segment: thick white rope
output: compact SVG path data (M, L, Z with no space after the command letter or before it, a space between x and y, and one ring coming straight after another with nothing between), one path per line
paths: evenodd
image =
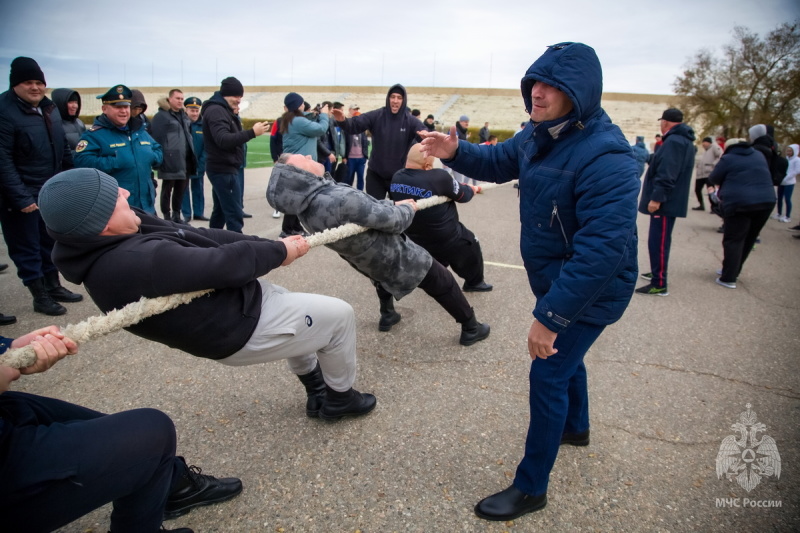
M79 344L94 339L135 324L149 317L171 310L196 298L210 293L213 289L192 292L175 294L156 298L142 298L125 306L121 309L111 311L104 315L90 317L74 325L68 325L61 332ZM305 239L311 248L331 243L369 230L369 228L350 223L311 235ZM15 368L24 368L32 365L36 360L35 350L30 345L9 350L0 356L0 365ZM450 201L450 197L436 196L416 201L419 210L424 209ZM487 183L481 185L482 190L496 188L497 184Z

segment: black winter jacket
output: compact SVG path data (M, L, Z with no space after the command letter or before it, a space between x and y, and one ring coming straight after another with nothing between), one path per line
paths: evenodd
M72 156L66 141L60 115L52 101L45 96L39 104L42 114L17 97L14 91L10 89L0 95L0 197L5 208L21 210L37 202L39 191L46 181L57 173L73 167Z
M730 216L740 211L762 209L771 209L776 200L775 192L769 168L763 156L747 143L743 142L728 147L708 178L709 183L720 187L719 196L724 216Z
M76 146L81 136L87 128L79 117L81 109L81 98L79 93L71 89L63 88L53 89L51 97L61 116L67 142L74 156ZM67 104L73 95L77 98L78 107L75 116L71 117L68 112Z
M212 173L236 174L244 164L245 158L245 144L255 137L255 132L251 129L243 131L240 121L218 90L212 97L204 102L201 109L204 127L204 138L206 154L206 171Z
M283 243L223 230L200 228L174 224L134 209L142 221L139 233L115 236L81 236L50 233L56 242L53 252L53 261L67 280L84 286L96 305L104 312L120 308L143 297L151 298L206 289L216 289L211 293L164 313L146 319L126 330L136 335L205 358L222 359L241 349L251 337L260 317L262 292L257 278L280 266L286 257L286 248Z
M662 146L654 153L643 183L638 211L647 215L660 215L672 217L687 217L687 203L693 170L696 150L694 145L695 135L691 127L683 123L676 125L664 135ZM650 200L662 203L660 208L652 214L647 209Z
M161 145L163 153L163 160L158 170L158 178L168 180L182 180L194 175L197 170L197 164L190 126L191 122L183 110L176 112L171 111L167 102L159 100L159 110L151 121L152 137Z

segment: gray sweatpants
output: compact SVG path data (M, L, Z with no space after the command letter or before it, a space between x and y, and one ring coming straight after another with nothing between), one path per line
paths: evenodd
M241 366L286 359L290 370L299 376L311 372L319 362L326 384L336 391L344 392L350 389L354 383L356 370L356 340L354 311L348 303L336 298L314 294L290 292L265 280L259 280L262 290L262 307L259 321L253 334L244 347L237 352L218 362L231 366Z

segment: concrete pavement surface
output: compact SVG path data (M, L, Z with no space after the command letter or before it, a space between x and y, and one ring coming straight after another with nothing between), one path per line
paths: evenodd
M675 224L668 297L635 295L623 319L607 329L586 357L591 401L591 445L584 448L562 447L552 473L546 509L510 522L491 523L472 514L476 501L509 486L522 453L527 426L528 368L526 341L534 302L520 258L517 190L509 185L491 190L459 208L463 221L480 239L493 292L467 295L480 320L491 324L491 337L469 348L458 345L459 326L420 289L395 304L403 320L388 333L378 332L378 301L371 284L329 249L320 248L266 278L293 291L314 292L342 298L355 308L358 336L357 389L377 395L378 408L366 417L331 423L305 417L303 388L282 362L233 368L176 351L120 331L81 346L81 351L41 375L21 377L14 389L56 397L108 413L147 406L170 414L177 428L179 453L211 475L242 477L245 491L231 502L201 508L165 525L170 528L188 526L199 532L332 532L675 531L800 531L800 378L798 373L800 305L800 240L792 238L787 225L770 219L734 291L714 284L722 256L718 217L694 210ZM781 458L780 475L765 476L748 493L735 478L717 477L718 450L748 405L764 428L756 437L772 436ZM74 323L100 313L88 297L59 318L33 313L30 296L11 269L0 274L1 312L16 315L19 323L0 329L4 336L16 336L45 325ZM255 216L245 221L245 232L276 239L281 227L264 198L269 169L247 171L245 208ZM106 532L111 509L108 505L59 530L63 532ZM646 241L648 218L640 215L640 270L649 271ZM8 263L5 245L0 243L0 260ZM86 295L84 287L66 286Z

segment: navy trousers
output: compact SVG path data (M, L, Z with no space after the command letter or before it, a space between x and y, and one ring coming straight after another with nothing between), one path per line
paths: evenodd
M525 447L525 454L517 469L514 484L517 489L532 496L539 496L547 492L550 472L556 459L563 433L580 433L589 429L587 377L583 358L605 327L576 321L558 335L553 346L559 351L545 359L536 358L532 362L529 375L530 385L530 420Z
M658 288L667 288L667 274L672 232L677 218L660 215L651 215L650 220L648 243L650 261L652 277L651 284Z
M17 274L26 286L35 280L41 278L46 274L57 270L51 259L51 253L55 242L47 233L45 224L38 210L28 213L1 207L0 212L0 225L3 231L3 236L8 248L8 253L17 268Z
M202 176L190 178L189 185L186 189L184 195L181 209L184 219L188 221L195 217L199 217L204 215L204 179Z
M185 471L184 462L175 458L176 438L174 425L167 415L155 409L139 409L108 415L62 401L19 392L7 392L0 395L0 412L2 427L0 451L0 513L5 531L49 532L65 525L109 502L113 502L110 531L138 533L157 532L160 527L170 487Z
M228 230L242 233L243 219L242 198L239 186L239 173L225 174L208 172L208 176L212 186L213 207L208 227L222 229L225 225Z

